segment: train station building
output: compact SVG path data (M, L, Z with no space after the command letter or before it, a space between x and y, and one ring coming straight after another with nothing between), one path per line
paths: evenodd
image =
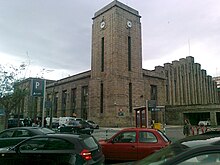
M196 124L203 118L210 119L213 125L220 124L220 106L216 82L201 68L200 64L194 62L194 58L189 56L166 63L162 66L155 66L155 70L147 70L142 68L142 46L141 23L141 16L138 11L116 0L96 12L93 17L92 32L91 70L74 75L55 81L47 81L46 88L46 100L49 105L45 107L45 117L53 115L53 117L74 116L81 118L94 120L101 126L110 126L115 127L134 126L136 117L135 108L147 106L148 114L148 122L154 120L157 122L171 124L183 124L184 118L188 118L192 124ZM42 116L43 101L42 97L38 97L28 96L23 102L19 112L25 117L27 116L33 118L38 116ZM32 77L23 81L27 88L31 87Z

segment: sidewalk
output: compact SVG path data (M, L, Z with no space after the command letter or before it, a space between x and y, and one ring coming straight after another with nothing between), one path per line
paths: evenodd
M106 131L117 131L121 130L125 128L134 128L132 127L100 127L99 130L101 131L105 130ZM166 124L165 129L170 128L181 128L184 126L180 125L167 125ZM96 131L98 131L97 129ZM163 128L162 129L163 131Z

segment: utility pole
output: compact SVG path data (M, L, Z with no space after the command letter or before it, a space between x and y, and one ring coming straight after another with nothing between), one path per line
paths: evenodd
M45 107L46 93L46 78L44 81L44 88L43 93L44 91L43 98L43 104L42 115L42 119L41 124L42 122L41 127L44 127L44 117Z

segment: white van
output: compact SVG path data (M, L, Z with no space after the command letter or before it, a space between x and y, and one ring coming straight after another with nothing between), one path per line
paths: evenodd
M53 117L52 120L52 124L60 123L59 122L59 118L57 118ZM50 122L50 117L46 117L46 124L49 128Z
M73 117L72 117L59 117L59 126L64 125L69 125L72 123L70 122L77 119Z

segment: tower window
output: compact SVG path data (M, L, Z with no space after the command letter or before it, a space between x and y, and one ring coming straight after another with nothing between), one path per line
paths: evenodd
M104 109L103 111L104 107L104 106L103 103L104 105L103 96L103 91L104 93L103 88L103 83L101 83L100 90L100 113L103 113Z
M104 69L104 37L102 37L101 44L101 70L103 73Z
M129 112L132 113L132 83L129 83Z
M132 37L128 36L128 71L131 71L131 38Z

